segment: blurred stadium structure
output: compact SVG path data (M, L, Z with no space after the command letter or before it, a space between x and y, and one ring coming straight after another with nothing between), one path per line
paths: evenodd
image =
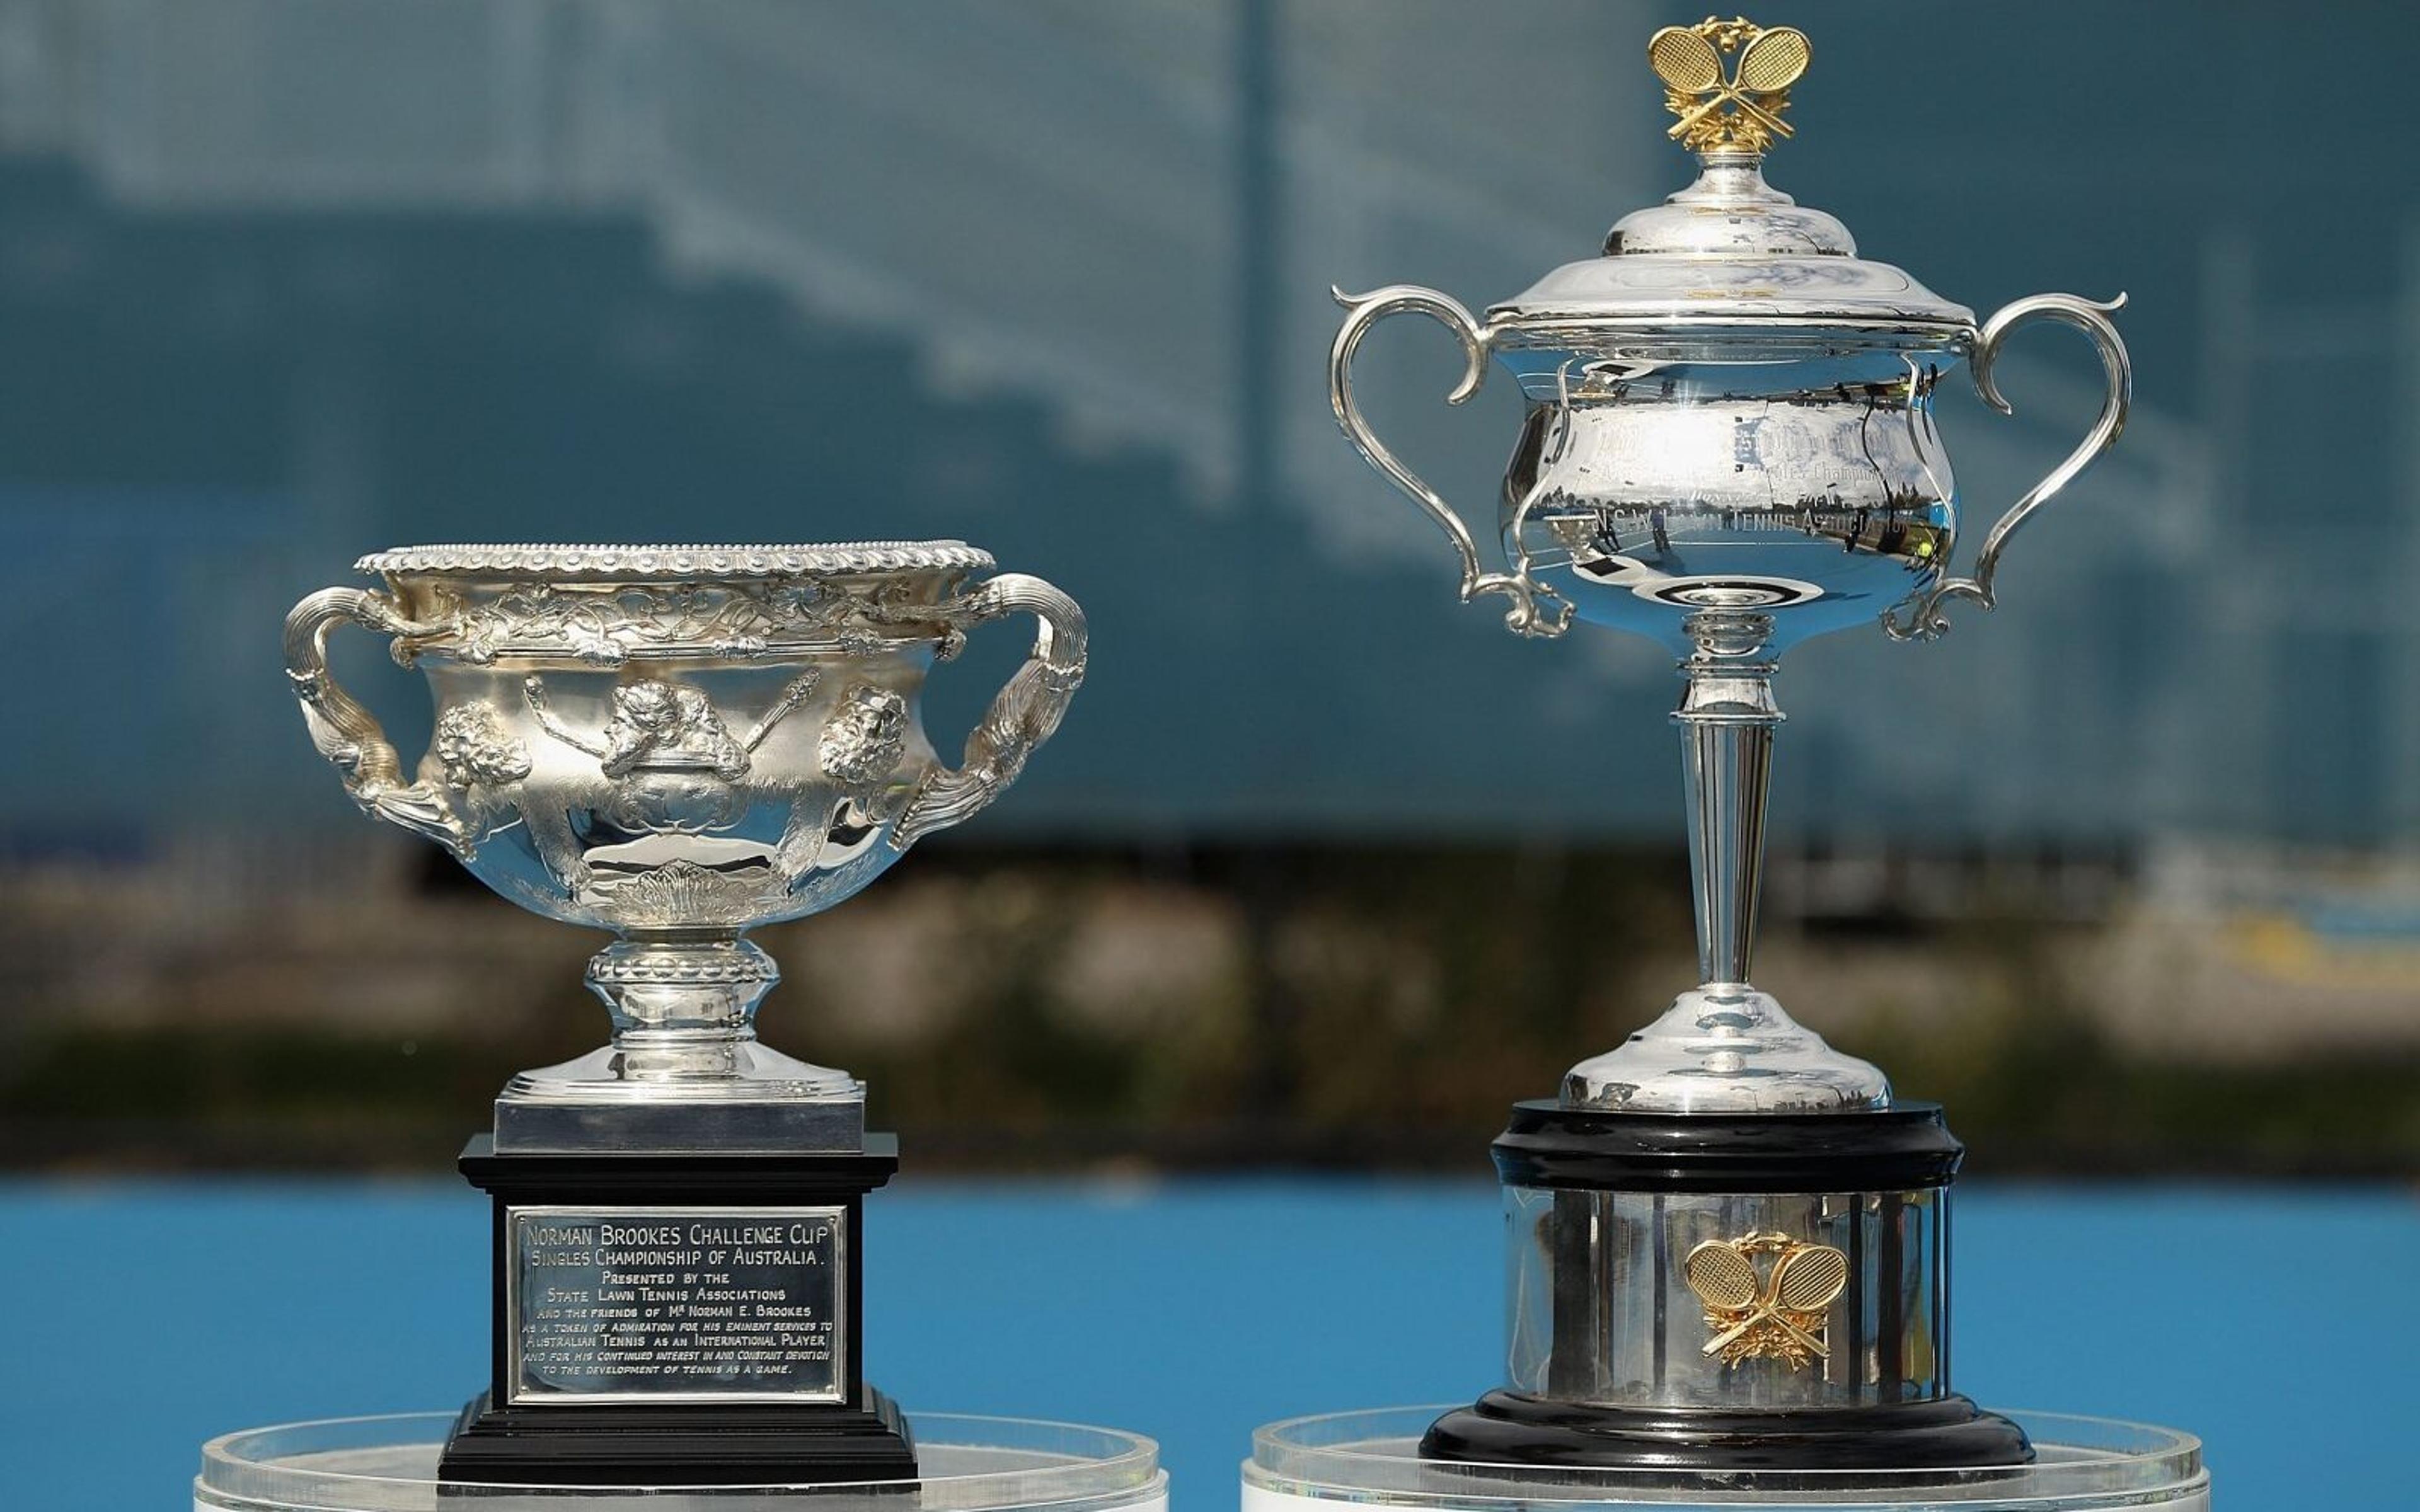
M371 832L302 740L273 657L285 607L366 549L430 539L814 539L960 534L1066 586L1094 619L1094 673L1067 727L1012 800L835 917L769 941L790 968L768 1034L867 1071L910 1114L1040 1127L1047 1114L1196 1122L1206 1149L1284 1153L1286 1127L1450 1125L1455 1149L1513 1091L1644 1016L1678 979L1685 950L1669 670L1643 643L1522 644L1450 601L1447 560L1427 528L1337 438L1325 411L1327 284L1435 283L1477 306L1585 252L1614 216L1679 187L1685 162L1662 138L1638 40L1672 6L1423 0L0 0L0 618L23 655L0 789L1 1109L30 1127L256 1101L284 1053L393 1061L402 1044L582 1044L599 1023L576 998L573 933L450 889L401 835ZM2288 1062L2334 1074L2349 1059L2404 1088L2366 1147L2359 1135L2277 1135L2280 1161L2408 1165L2420 1157L2420 190L2376 176L2375 153L2315 147L2301 102L2331 100L2330 140L2382 144L2406 135L2420 103L2390 89L2339 98L2332 55L2268 46L2261 8L2078 5L1783 10L1815 33L1818 62L1772 177L1840 215L1869 255L1982 308L2052 286L2134 295L2125 324L2141 373L2125 442L2031 532L2002 577L2007 610L1917 651L1845 636L1793 657L1782 679L1784 831L1765 977L1835 1037L1898 1067L1914 1091L2006 1072L2008 1118L2043 1129L2088 1103L2025 1095L2012 1043L2086 1034L2124 1068L2196 1068L2205 1087ZM1509 384L1449 413L1443 338L1405 337L1365 365L1368 403L1451 496L1484 500L1512 430ZM2082 351L2046 340L2010 359L2009 422L1953 401L1946 424L1984 519L2065 450L2091 404ZM72 1068L170 1063L142 1095L97 1107ZM2420 16L2332 8L2380 48L2420 42ZM503 1049L465 1051L443 1126L501 1075ZM417 693L353 649L408 751ZM2245 1130L2213 1116L2179 1158L2234 1159ZM941 680L939 726L988 689L980 671Z

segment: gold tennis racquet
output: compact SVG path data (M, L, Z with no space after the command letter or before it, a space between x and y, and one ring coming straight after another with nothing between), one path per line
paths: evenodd
M1804 34L1792 27L1777 27L1761 33L1745 46L1730 79L1725 78L1719 54L1712 41L1693 28L1666 27L1650 39L1650 64L1660 79L1679 94L1707 96L1668 128L1668 136L1678 140L1714 108L1728 101L1777 136L1793 136L1795 129L1752 99L1751 94L1773 94L1787 88L1804 74L1811 58L1811 46Z

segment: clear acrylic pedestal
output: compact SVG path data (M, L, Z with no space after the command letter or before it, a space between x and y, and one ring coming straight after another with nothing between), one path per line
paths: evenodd
M925 1413L910 1413L922 1479L787 1487L565 1487L440 1484L437 1458L455 1417L450 1412L312 1422L233 1432L206 1443L193 1498L196 1512L435 1512L454 1506L486 1512L1167 1512L1167 1482L1154 1440L1113 1430L1048 1422Z
M1621 1508L1680 1509L1776 1505L1863 1512L2076 1512L2117 1507L2209 1512L2209 1483L2197 1438L2173 1430L2122 1422L2049 1413L2010 1412L2039 1451L2034 1464L1973 1470L1787 1472L1611 1470L1422 1460L1416 1451L1421 1436L1446 1408L1435 1406L1353 1412L1288 1420L1260 1428L1243 1473L1242 1512L1343 1512L1344 1506L1417 1508L1426 1512L1580 1512Z

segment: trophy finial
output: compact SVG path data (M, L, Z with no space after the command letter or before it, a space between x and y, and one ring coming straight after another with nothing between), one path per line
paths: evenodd
M1762 28L1740 16L1728 20L1711 17L1692 27L1664 27L1651 38L1647 50L1652 68L1667 86L1666 105L1678 118L1667 134L1693 150L1763 153L1776 137L1792 137L1794 129L1785 120L1790 88L1805 72L1812 54L1806 35L1793 27ZM1727 75L1724 60L1737 55Z

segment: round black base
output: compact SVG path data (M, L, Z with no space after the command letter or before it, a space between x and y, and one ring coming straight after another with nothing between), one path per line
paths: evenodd
M1823 1193L1897 1191L1947 1186L1959 1169L1964 1148L1948 1131L1939 1103L1908 1101L1885 1108L1844 1113L1724 1115L1646 1113L1569 1108L1549 1099L1516 1103L1505 1132L1490 1147L1500 1178L1506 1185L1536 1188L1670 1193Z
M1963 1396L1873 1407L1765 1412L1670 1408L1625 1408L1560 1401L1499 1389L1436 1420L1419 1447L1422 1458L1461 1462L1634 1470L1921 1470L2012 1466L2032 1461L2034 1449L2023 1430L2008 1419L1984 1411Z

